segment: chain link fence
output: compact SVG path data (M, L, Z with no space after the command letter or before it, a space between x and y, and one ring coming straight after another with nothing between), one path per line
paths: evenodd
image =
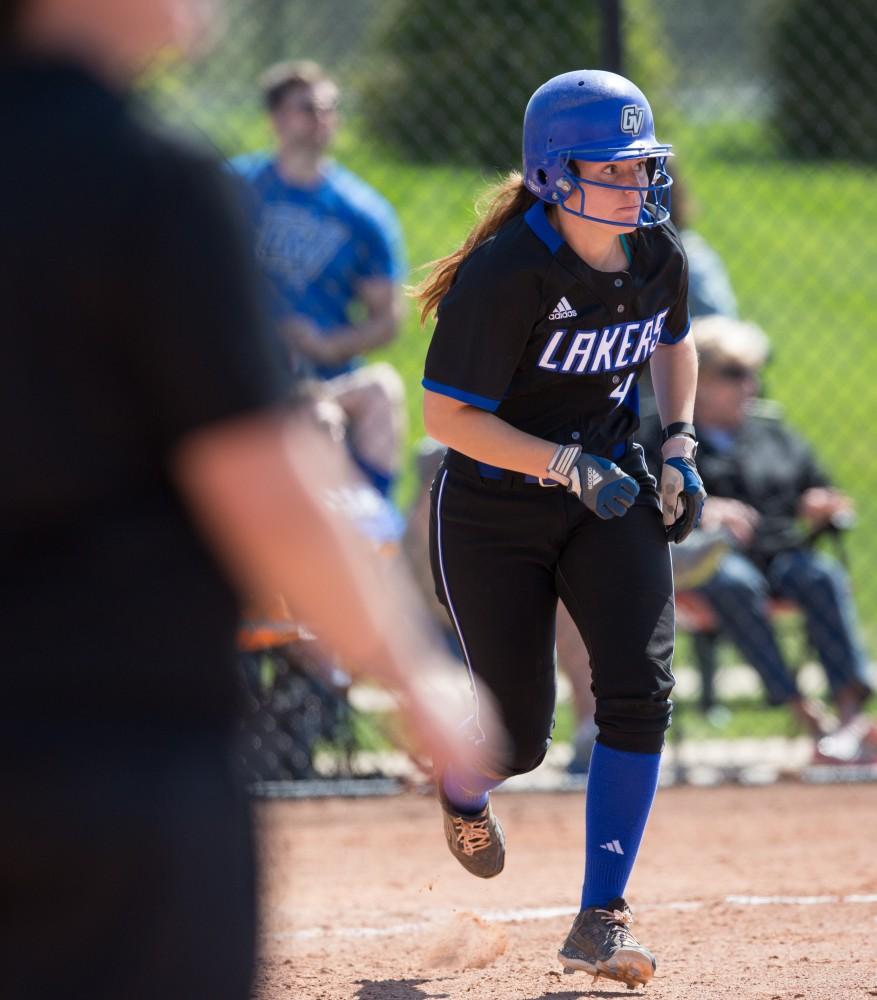
M580 0L573 4L559 0L482 0L478 5L445 0L227 0L228 30L209 56L192 67L165 69L148 81L149 94L164 114L205 136L226 156L271 146L271 136L259 103L257 75L279 59L312 58L322 63L341 85L343 122L334 155L388 198L400 216L413 279L422 265L456 247L473 222L473 203L486 184L519 163L520 124L527 97L541 82L558 72L620 60L620 70L639 84L653 102L659 139L673 143L682 224L700 237L725 269L732 295L723 307L764 328L773 346L761 390L812 446L838 486L854 498L858 517L845 547L868 651L877 649L877 583L872 569L877 553L877 397L873 382L877 367L877 230L872 217L877 115L877 6L870 0L748 0L723 5L707 0ZM422 330L411 307L401 338L381 354L402 372L408 391L412 442L420 435L419 381L430 330ZM399 498L403 505L411 497L414 476L407 474Z

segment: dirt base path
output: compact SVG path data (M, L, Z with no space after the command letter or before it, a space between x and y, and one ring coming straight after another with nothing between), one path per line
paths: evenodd
M635 996L621 985L579 974L564 976L555 956L572 921L580 891L584 818L582 794L497 794L493 802L507 832L507 869L493 881L477 880L458 867L444 844L437 804L428 797L266 803L258 806L264 846L263 954L255 997L259 1000L565 1000ZM644 995L655 1000L857 1000L877 996L877 790L872 786L812 787L788 784L766 788L668 789L660 791L627 895L636 913L636 935L658 955L658 972Z

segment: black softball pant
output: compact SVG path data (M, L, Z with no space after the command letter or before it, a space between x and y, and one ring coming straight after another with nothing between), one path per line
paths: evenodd
M671 562L660 514L653 501L635 505L621 518L602 521L564 488L489 480L444 466L432 486L431 559L437 593L457 630L469 670L483 680L497 701L511 744L501 760L492 759L488 767L502 777L528 772L541 762L551 741L556 695L555 662L555 620L558 596L562 599L582 635L590 655L599 741L618 750L648 753L660 752L670 720L674 618Z
M0 740L0 775L4 797L4 818L0 830L0 995L5 1000L246 1000L250 995L255 943L254 857L249 803L234 768L232 733L122 724L69 724L32 720L11 725L4 720Z

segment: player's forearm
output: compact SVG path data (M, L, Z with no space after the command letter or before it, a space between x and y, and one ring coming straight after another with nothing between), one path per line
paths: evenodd
M548 465L558 445L517 429L489 412L461 403L439 394L426 391L424 402L424 422L427 433L448 446L478 461L535 476L544 476Z
M691 423L693 418L698 366L694 337L688 336L676 345L659 345L650 361L650 369L657 407L663 426L679 421Z
M294 612L354 669L358 668L398 681L397 667L414 655L424 639L418 619L398 580L343 515L330 510L326 493L350 485L347 461L326 435L304 418L293 423L265 417L239 421L226 427L197 434L181 448L177 466L178 480L202 529L243 592L262 598L283 592Z
M243 592L254 597L283 593L296 617L312 628L324 645L340 655L347 670L387 684L402 697L415 741L436 759L459 760L470 765L476 750L459 726L471 711L472 693L468 675L445 653L412 582L399 564L377 554L347 519L326 503L327 490L349 486L351 469L347 455L316 427L258 417L192 435L178 450L175 476L203 533ZM500 746L503 738L488 693L479 692L480 726L488 732L491 746Z

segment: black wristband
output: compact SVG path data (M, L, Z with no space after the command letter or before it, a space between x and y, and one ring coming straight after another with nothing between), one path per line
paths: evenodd
M674 436L684 435L697 441L695 426L690 423L679 421L670 424L662 430L662 444Z

